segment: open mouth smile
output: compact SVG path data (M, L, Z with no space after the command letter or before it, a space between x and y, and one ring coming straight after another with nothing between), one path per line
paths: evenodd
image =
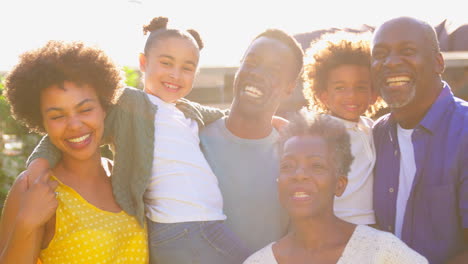
M81 143L88 139L89 138L91 134L90 133L85 135L84 135L80 137L67 139L68 142L75 143Z
M176 91L180 89L181 87L181 86L165 82L163 82L163 86L168 89L174 91Z
M385 84L389 87L397 87L406 85L410 83L411 82L411 78L407 76L396 76L394 77L389 77L385 79Z
M258 99L262 97L263 97L263 92L259 89L257 87L251 86L246 86L244 89L244 93L248 96L253 98Z

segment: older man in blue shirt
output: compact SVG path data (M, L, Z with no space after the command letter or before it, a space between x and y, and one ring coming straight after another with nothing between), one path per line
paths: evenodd
M372 42L372 71L374 83L392 111L377 122L374 129L374 136L377 156L374 186L374 204L376 216L380 228L394 233L411 247L426 257L432 263L468 263L468 104L464 101L454 97L448 84L441 80L444 64L434 29L425 22L406 17L402 17L387 21L375 30Z

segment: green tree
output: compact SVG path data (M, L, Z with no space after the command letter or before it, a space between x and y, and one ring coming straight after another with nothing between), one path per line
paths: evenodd
M130 67L124 65L123 70L125 74L125 83L128 87L129 86L141 89L143 88L143 85L141 81L141 73L140 71Z
M4 89L3 76L0 76L0 205L3 205L3 202L12 184L19 173L25 169L25 163L28 156L37 143L40 138L37 134L29 133L27 129L11 117L10 108L3 93ZM15 153L13 154L6 151L4 147L4 142L3 138L6 138L6 135L14 135L17 137L18 141L22 143L22 148L20 153Z

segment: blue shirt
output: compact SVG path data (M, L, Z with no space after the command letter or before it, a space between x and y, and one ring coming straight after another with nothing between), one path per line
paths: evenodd
M468 227L468 106L467 102L454 97L449 86L445 83L442 91L423 119L414 129L412 136L416 167L416 172L407 204L402 230L402 240L409 246L427 258L431 264L443 263L461 251L468 248L463 236L463 229ZM397 124L392 115L389 114L379 119L373 129L377 157L375 169L374 192L374 205L377 221L381 229L394 232L395 225L396 203L399 183L400 155L397 134Z

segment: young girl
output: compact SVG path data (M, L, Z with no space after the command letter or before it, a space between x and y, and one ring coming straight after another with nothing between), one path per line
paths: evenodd
M144 29L145 34L150 31L144 50L140 57L140 68L144 74L144 92L129 88L124 90L117 103L106 119L106 130L105 137L113 143L115 165L113 169L112 182L116 199L123 209L143 222L146 214L148 224L150 255L151 263L241 263L249 254L222 222L227 219L222 210L223 203L217 180L199 147L198 130L207 123L223 116L221 111L201 106L181 98L191 91L199 60L199 51L203 48L203 44L197 32L193 30L184 31L167 28L167 18L159 17L152 20ZM52 165L59 157L41 144L32 157L46 157Z
M377 92L372 89L370 71L370 54L369 45L365 35L359 35L343 32L339 32L324 35L307 50L305 67L303 77L305 82L304 93L311 107L316 111L328 114L345 125L351 138L352 152L354 158L348 178L348 185L343 195L335 198L334 211L337 216L349 222L356 224L375 224L375 219L372 201L373 175L373 169L375 161L375 153L371 130L373 121L369 118L362 115L366 114L371 115L381 103L377 100Z

